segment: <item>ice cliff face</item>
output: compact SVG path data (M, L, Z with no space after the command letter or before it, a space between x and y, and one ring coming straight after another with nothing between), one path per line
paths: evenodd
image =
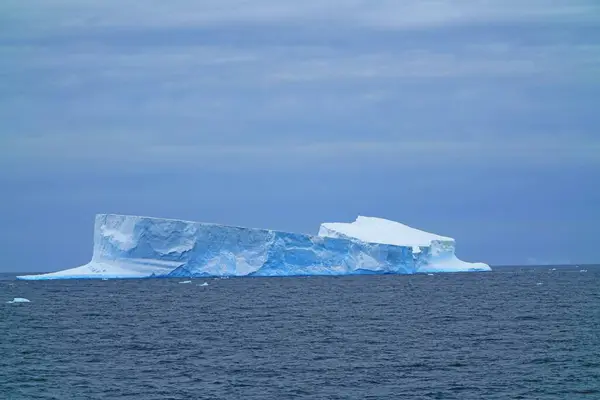
M318 236L204 223L133 216L101 214L96 216L94 236L94 248L92 260L84 266L54 273L19 277L19 279L118 278L166 277L336 275L397 273L406 274L418 272L482 270L490 269L484 264L466 264L454 257L454 241L450 238L442 238L428 241L421 238L408 241L406 245L398 245L402 240L383 240L379 242L366 240L377 238L363 229L361 234L357 234L355 223L369 222L370 229L377 232L376 225L386 220L360 218L353 224L323 224Z
M472 271L489 271L490 267L483 263L469 263L458 259L455 254L455 239L419 230L397 222L379 218L359 216L353 223L325 223L320 226L319 236L344 239L357 242L378 243L402 247L406 246L411 248L414 261L414 272L449 272Z

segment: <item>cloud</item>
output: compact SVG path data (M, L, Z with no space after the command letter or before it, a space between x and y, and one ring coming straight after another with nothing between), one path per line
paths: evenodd
M545 1L334 1L279 2L274 0L177 2L79 2L72 0L59 0L48 2L5 2L4 18L13 22L0 53L0 72L12 78L0 81L0 118L5 121L0 158L11 165L38 164L47 166L75 164L119 169L130 161L149 169L214 163L215 158L227 160L228 168L246 168L240 160L255 160L254 166L276 161L284 166L338 160L345 166L361 155L385 162L409 162L424 157L435 163L517 159L540 162L595 162L589 151L598 146L589 127L596 123L590 100L597 76L600 47L585 32L585 22L595 17L596 2L562 0L548 7Z
M545 0L530 0L526 2L515 0L410 0L401 2L393 0L338 0L326 2L319 0L305 0L301 2L284 2L276 0L256 0L252 1L238 0L213 0L193 1L189 0L159 1L128 1L126 5L119 1L83 2L74 0L32 1L25 3L12 0L4 5L4 14L18 22L34 22L38 30L104 27L115 28L120 27L169 28L187 26L252 23L257 24L289 22L305 23L309 21L341 25L358 25L377 28L410 29L428 28L469 23L483 24L528 21L570 21L581 22L598 20L599 5L591 0L561 0L553 2L551 8Z
M600 162L600 139L573 140L573 136L557 137L531 137L502 139L474 140L439 139L433 140L347 140L307 142L282 141L271 143L245 144L196 144L192 137L188 143L172 144L164 137L137 136L125 133L109 135L46 135L35 138L18 138L2 143L5 154L0 163L5 177L67 171L75 167L78 172L93 171L112 174L116 172L125 174L154 171L169 172L199 170L227 171L251 168L256 171L276 168L281 171L302 169L306 174L337 170L348 171L373 167L394 170L400 167L410 168L420 164L422 171L428 173L445 165L459 165L463 167L478 165L484 168L489 165L553 166L596 165ZM31 164L21 164L22 159L31 160Z

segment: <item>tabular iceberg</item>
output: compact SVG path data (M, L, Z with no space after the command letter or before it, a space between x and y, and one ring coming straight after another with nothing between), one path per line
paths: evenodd
M269 230L238 227L207 223L124 215L98 214L95 221L93 257L89 263L80 267L46 274L19 276L22 280L110 278L193 277L220 276L287 276L310 275L397 274L435 272L482 271L490 270L488 265L481 263L467 263L457 259L454 253L455 244L454 239L424 232L399 223L379 218L359 217L352 223L326 223L321 225L318 236Z

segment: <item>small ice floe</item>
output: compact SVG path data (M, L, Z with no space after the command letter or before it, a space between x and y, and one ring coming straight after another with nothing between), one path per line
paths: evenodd
M539 282L535 284L539 286L542 285L543 285L543 283Z
M552 269L549 270L551 271L556 271L556 268L552 268Z
M11 301L6 302L9 303L28 303L31 301L25 298L15 298Z
M206 282L203 283L196 286L208 286L208 283Z
M179 282L181 284L189 284L193 282L191 280L188 280Z
M426 275L430 276L434 276L434 274L433 273L429 273Z
M102 278L102 281L108 281L108 278Z
M588 270L586 269L581 269L580 272L588 272Z

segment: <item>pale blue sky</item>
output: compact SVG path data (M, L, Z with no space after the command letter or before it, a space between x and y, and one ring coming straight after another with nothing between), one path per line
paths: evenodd
M138 214L316 233L321 222L351 221L359 214L389 218L457 239L460 258L497 264L526 263L600 262L596 243L600 233L600 3L594 0L407 0L285 1L275 0L161 1L3 0L0 13L0 271L41 271L68 268L85 263L91 257L94 213L105 212Z

